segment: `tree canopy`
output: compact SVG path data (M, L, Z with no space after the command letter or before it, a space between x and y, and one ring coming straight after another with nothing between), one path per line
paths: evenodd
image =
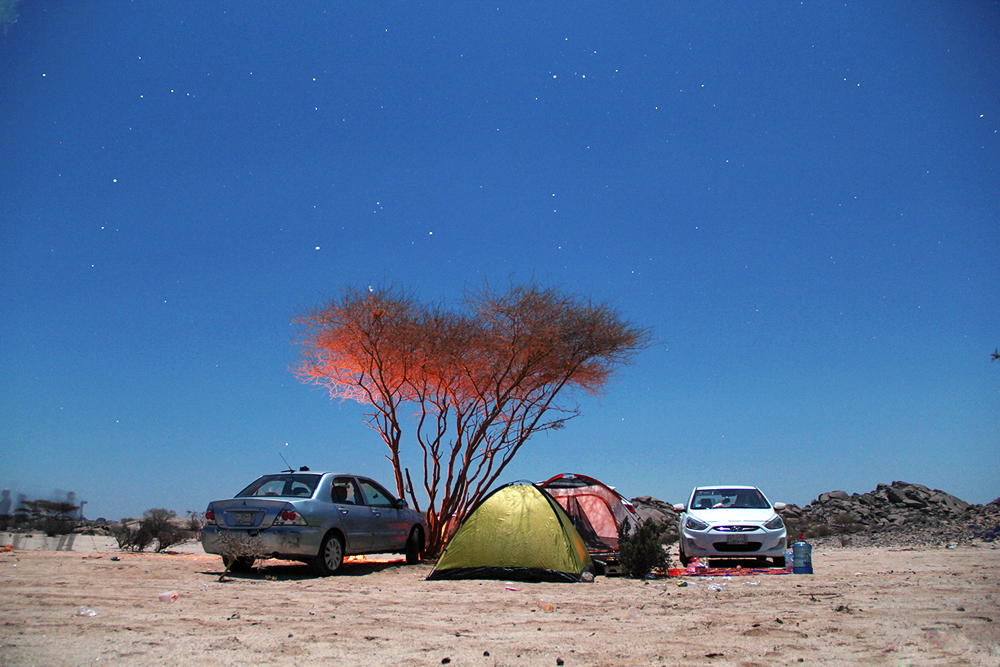
M513 285L503 294L488 287L466 293L458 310L423 303L410 293L396 286L363 289L347 288L336 298L295 318L301 329L301 357L295 373L304 382L324 386L334 398L353 400L373 406L366 419L388 446L398 492L420 510L420 504L400 454L404 427L411 428L423 458L423 488L427 497L428 553L436 553L444 545L450 517L460 517L497 481L498 477L528 439L537 432L560 428L579 413L576 404L564 400L575 390L599 392L616 369L649 343L649 332L624 320L615 309L552 288Z

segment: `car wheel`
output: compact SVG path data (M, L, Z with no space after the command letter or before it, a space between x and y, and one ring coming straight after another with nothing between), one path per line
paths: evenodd
M682 546L681 547L679 543L678 551L679 559L682 565L685 567L691 562L691 558L688 557L685 553Z
M254 565L255 559L248 557L243 557L223 556L222 558L225 568L231 573L245 573L250 571Z
M411 531L408 538L405 549L406 563L410 565L418 563L420 559L421 541L421 532L419 528L414 527Z
M331 532L326 535L321 545L320 551L313 562L313 569L321 576L329 576L339 569L343 562L344 547L339 536L335 533Z
M786 559L782 556L783 557L774 557L772 560L775 567L780 568L784 568L786 563Z

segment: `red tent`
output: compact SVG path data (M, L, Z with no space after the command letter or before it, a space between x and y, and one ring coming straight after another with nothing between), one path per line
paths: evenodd
M583 539L595 564L603 565L607 573L618 573L618 540L619 528L624 522L629 525L630 534L634 534L639 526L640 520L633 505L613 489L593 478L577 474L560 474L539 485L560 504L572 520L577 530Z

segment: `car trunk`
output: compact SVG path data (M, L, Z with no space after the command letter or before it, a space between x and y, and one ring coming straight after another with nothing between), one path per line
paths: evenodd
M234 499L213 502L212 506L215 512L215 523L218 527L228 529L238 529L261 530L270 527L280 512L288 504L286 500L260 498L238 498Z

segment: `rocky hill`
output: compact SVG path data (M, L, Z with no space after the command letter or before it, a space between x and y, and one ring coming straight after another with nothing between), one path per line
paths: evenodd
M918 484L896 481L891 484L880 484L871 492L850 494L837 490L826 492L804 507L791 504L779 512L787 525L790 538L803 533L812 543L861 546L927 546L970 543L976 541L992 542L1000 538L1000 498L985 505L972 505L950 494ZM641 496L631 500L642 518L651 518L665 527L664 541L669 543L677 540L677 514L669 504L648 496Z

